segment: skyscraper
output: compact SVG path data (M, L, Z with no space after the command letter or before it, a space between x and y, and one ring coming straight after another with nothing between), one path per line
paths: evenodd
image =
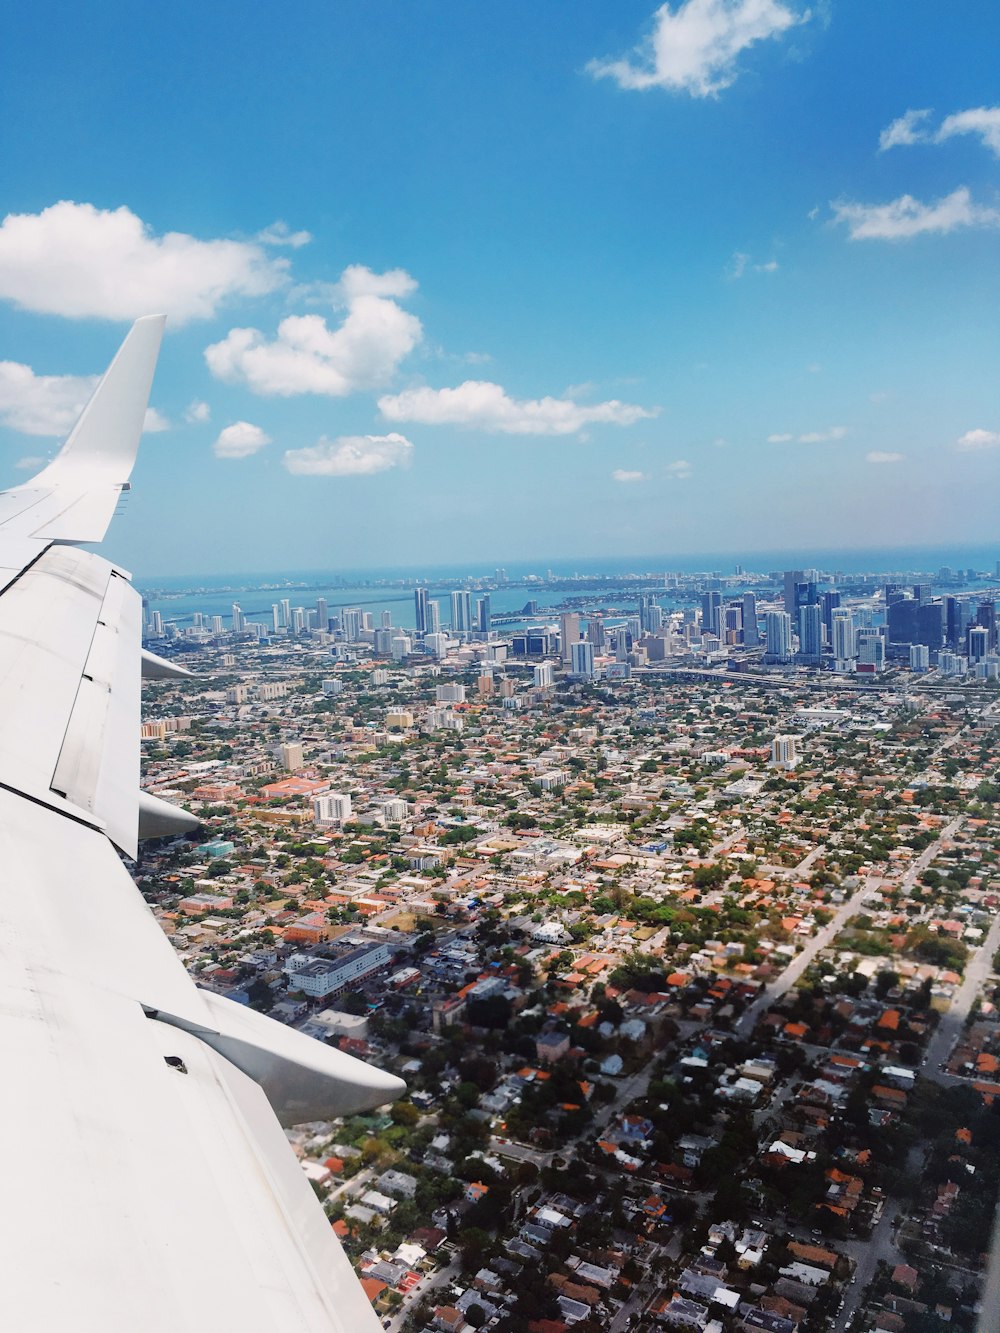
M321 631L327 631L329 627L329 612L327 599L321 597L317 599L316 607L317 619L317 628Z
M464 635L469 633L472 628L472 616L471 593L466 590L455 590L450 593L451 615L451 626L453 633Z
M833 612L831 637L834 660L838 664L846 664L854 661L857 654L855 629L851 613L847 609L839 610Z
M743 640L744 645L750 647L757 647L760 642L760 636L757 617L757 608L755 594L747 592L742 596L742 618Z
M799 653L802 658L812 664L817 664L822 660L823 644L823 628L822 611L820 605L814 603L802 606L799 611Z
M418 634L427 633L427 611L428 597L427 590L421 586L414 589L415 627Z
M573 675L589 679L594 677L594 649L592 644L585 640L578 640L572 643L571 654L571 671Z
M721 638L722 596L720 592L708 591L701 596L701 621L703 634L707 633Z
M580 639L580 616L575 613L563 613L560 617L561 647L562 662L566 665L571 665L571 653L572 645Z
M231 607L232 623L232 632L237 635L243 633L245 629L245 618L239 604L235 603Z
M792 655L792 618L787 612L768 612L765 619L766 646L765 661L772 663L788 663Z
M491 602L490 595L487 593L477 600L476 611L477 609L478 631L481 634L489 635L491 628Z
M432 599L425 602L425 632L429 634L440 634L440 605L438 601Z

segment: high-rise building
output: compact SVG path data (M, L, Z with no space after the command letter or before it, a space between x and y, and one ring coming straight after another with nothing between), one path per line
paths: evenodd
M472 602L471 593L466 590L455 590L450 593L450 621L452 630L455 635L466 635L472 630Z
M788 663L792 656L792 618L787 612L768 612L765 618L766 647L765 660L770 663Z
M412 651L413 640L410 637L398 631L392 638L390 642L390 654L393 660L400 661L409 656Z
M223 634L223 617L218 615L213 615L211 619L211 633L216 636Z
M380 621L382 629L392 629L392 613L390 609L386 609L381 612Z
M757 615L756 596L749 592L742 596L742 622L743 642L746 647L757 647L760 642L760 636Z
M280 600L279 604L280 612L280 628L289 628L291 621L291 614L290 599L286 598Z
M271 613L272 629L274 633L277 633L281 627L280 609L278 604L272 604L271 609Z
M722 594L716 591L707 591L701 595L701 622L703 634L710 634L721 639Z
M910 646L909 655L909 663L911 671L918 672L926 672L929 668L930 653L927 646L923 644L914 644Z
M491 600L489 594L485 594L476 602L477 622L478 633L489 636L491 630L492 623L491 614Z
M435 694L436 703L464 704L466 700L466 689L464 685L459 683L447 683L436 686Z
M630 643L629 642L630 637L626 627L620 626L612 630L613 647L616 661L625 663L628 659Z
M294 771L303 767L304 763L304 755L302 743L296 742L288 742L280 745L279 750L279 756L282 767L288 771Z
M662 609L652 594L641 594L639 598L639 612L640 628L642 632L651 634L655 633L661 628L663 619Z
M425 619L425 632L429 634L439 634L441 630L440 609L440 603L436 600L429 600L426 602Z
M341 611L342 636L345 642L353 643L360 640L363 624L361 608L346 608Z
M976 623L981 627L986 628L989 634L990 650L994 651L997 647L997 621L996 604L993 600L980 603L976 615Z
M798 760L796 744L796 737L792 735L778 735L773 738L771 746L771 765L791 769L795 767Z
M327 599L321 597L317 599L316 609L317 621L317 628L322 632L327 631L329 627L329 611Z
M828 639L832 640L832 624L833 612L841 607L841 593L836 590L829 590L822 593L822 616Z
M232 634L237 635L242 634L245 629L245 617L239 604L233 603L231 610L231 618Z
M352 813L352 800L349 794L331 792L314 798L313 803L314 819L317 824L342 824L350 821Z
M603 619L598 616L592 616L587 623L587 639L594 645L595 651L599 652L604 648L606 640L606 633Z
M414 589L415 627L417 634L427 633L427 616L428 594L426 588L418 587Z
M592 644L585 640L578 640L572 644L570 669L573 675L588 679L594 678L594 649Z
M580 616L575 613L563 613L560 617L561 649L562 660L565 665L571 665L571 653L572 645L580 639Z
M810 664L819 664L822 658L824 636L823 631L822 608L818 603L803 605L799 611L799 655Z
M976 662L985 658L990 651L989 632L988 627L976 625L969 628L967 632L968 650L967 654L970 662Z
M783 574L783 599L785 612L793 618L793 623L797 622L799 608L808 601L807 591L808 587L807 572L803 570L785 570Z
M886 641L878 629L862 629L858 635L858 658L859 666L868 666L879 672L884 669L886 653Z
M553 662L545 661L535 666L533 670L533 683L536 688L548 688L555 684L555 670Z
M151 637L156 638L163 637L164 631L164 624L162 614L159 610L153 610L150 614L150 631Z
M833 612L831 637L833 656L840 670L844 670L844 664L853 663L857 655L855 626L850 611L839 609Z
M424 640L425 652L436 658L442 658L446 656L449 642L448 636L438 630L433 630L425 635Z
M302 634L306 628L306 617L305 608L301 607L297 607L291 609L291 620L290 627L293 634Z

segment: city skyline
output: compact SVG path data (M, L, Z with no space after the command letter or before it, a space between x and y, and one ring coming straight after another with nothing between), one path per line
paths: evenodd
M991 542L1000 412L996 399L996 198L1000 113L984 53L995 45L1000 17L960 4L944 30L928 3L871 7L689 0L672 6L510 8L492 17L462 6L363 20L349 11L310 5L279 35L260 22L241 27L240 60L231 59L232 13L116 14L53 20L45 5L15 16L0 103L11 127L0 232L0 445L8 485L54 448L133 315L166 309L168 332L135 486L108 553L140 574L485 562L579 552L591 559L708 553L976 545ZM74 116L52 117L52 84Z

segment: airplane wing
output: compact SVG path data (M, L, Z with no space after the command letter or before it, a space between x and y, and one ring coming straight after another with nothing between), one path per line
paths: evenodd
M163 677L173 665L140 650L140 600L126 572L74 544L103 538L134 462L164 321L151 316L136 322L58 457L29 482L0 494L0 1040L6 1091L0 1102L5 1326L26 1330L68 1328L105 1333L179 1333L207 1327L287 1333L364 1333L380 1326L279 1126L365 1110L400 1096L403 1082L194 985L136 889L118 854L135 855L138 838L194 826L188 814L139 793L140 676Z

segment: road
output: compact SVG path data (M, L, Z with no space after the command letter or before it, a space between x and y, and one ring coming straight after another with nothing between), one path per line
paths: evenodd
M967 963L962 983L953 996L949 1010L942 1015L926 1050L924 1067L921 1071L923 1076L940 1083L950 1082L950 1077L942 1072L941 1067L946 1062L970 1012L982 986L992 970L992 960L1000 944L1000 915L996 915L981 946Z
M821 951L829 946L848 920L859 911L871 889L866 881L845 903L840 906L829 923L821 929L779 975L748 1008L737 1022L735 1030L741 1036L748 1036L767 1007L794 986ZM912 863L902 878L901 887L907 894L917 877L938 853L941 842L952 836L962 822L963 817L959 816L943 826L934 842L930 843Z
M405 1319L410 1305L457 1278L461 1271L461 1260L456 1258L445 1267L439 1270L405 1295L402 1303L396 1312L388 1318L388 1324L383 1319L383 1326L395 1333L400 1330Z

